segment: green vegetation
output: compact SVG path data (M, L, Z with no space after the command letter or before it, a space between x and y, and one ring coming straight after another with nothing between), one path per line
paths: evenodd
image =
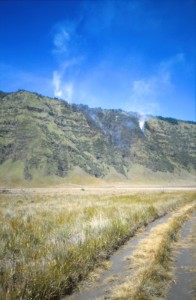
M178 120L173 118L167 117L168 118L161 117L163 116L158 116L157 118L164 121L168 122L173 125L178 125Z
M167 117L157 116L158 119L168 122L171 124L176 125L178 125L178 122L181 122L191 124L195 124L195 122L194 121L190 121L186 120L186 121L174 119L175 118Z
M118 110L106 110L99 108L92 109L83 105L71 105L66 102L42 96L36 93L30 93L22 89L15 93L0 93L0 183L5 186L19 183L29 185L36 185L40 177L46 183L53 177L58 177L60 182L64 178L68 178L70 173L77 167L94 178L111 178L113 173L122 180L133 180L132 167L139 165L155 175L153 179L157 179L157 172L162 172L163 176L168 173L180 178L182 173L184 179L190 182L188 176L195 173L195 123L176 120L169 118L150 118L145 122L144 133L139 126L139 115ZM11 180L5 180L4 171L4 164L8 164L16 164L21 165L22 175L19 179L11 166L5 175ZM147 175L144 180L148 179Z
M22 194L0 194L0 201L0 272L0 299L59 299L64 294L68 293L92 270L104 260L139 228L157 218L161 215L193 201L195 197L193 192L143 193L132 195L124 193L117 195L111 193L91 194L84 191L76 192L64 194L33 194L29 192Z

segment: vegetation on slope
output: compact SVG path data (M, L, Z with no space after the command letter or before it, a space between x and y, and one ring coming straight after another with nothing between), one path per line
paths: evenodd
M172 121L166 118L149 118L146 122L143 130L139 127L140 115L119 110L112 110L92 109L82 105L71 105L63 101L42 96L38 94L24 91L19 91L15 93L0 93L0 181L5 184L3 172L5 165L10 165L6 172L12 183L18 180L13 164L20 166L22 174L21 180L36 182L36 178L40 179L53 177L58 178L67 178L71 171L78 167L88 174L96 178L108 178L114 169L121 179L133 179L132 167L138 165L154 173L160 172L178 175L185 172L185 177L195 169L195 122Z

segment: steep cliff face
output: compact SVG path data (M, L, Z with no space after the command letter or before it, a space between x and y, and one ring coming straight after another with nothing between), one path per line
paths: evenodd
M11 172L25 180L30 181L36 176L44 178L51 176L66 178L71 170L78 167L86 173L98 178L106 178L112 170L122 178L126 179L133 178L131 172L133 165L141 166L153 172L168 172L173 173L180 171L193 172L195 160L195 123L162 118L151 117L144 123L144 128L140 128L140 116L136 113L125 112L121 110L102 110L101 108L93 109L83 105L71 105L66 102L23 91L13 93L0 93L0 175L3 179L3 171L8 166L7 173Z
M179 121L171 118L156 117L149 117L141 129L140 115L136 113L125 112L120 110L112 110L90 109L85 106L79 106L78 109L83 112L91 128L92 126L96 127L102 134L102 138L107 140L108 144L114 149L121 154L120 164L121 172L123 172L122 167L124 168L131 163L135 163L140 164L152 170L152 171L173 172L175 168L182 169L189 171L194 167L195 161L196 123Z

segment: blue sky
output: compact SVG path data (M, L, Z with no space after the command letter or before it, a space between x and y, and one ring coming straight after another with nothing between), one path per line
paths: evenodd
M129 111L136 111L142 114L159 115L187 120L195 120L195 24L195 0L189 0L75 0L11 1L0 0L1 17L0 24L0 90L8 92L24 89L45 95L64 99L71 103L83 103L91 107L118 108Z

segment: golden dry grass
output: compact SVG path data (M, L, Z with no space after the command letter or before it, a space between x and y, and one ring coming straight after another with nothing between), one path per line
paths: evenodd
M94 194L84 193L60 194L56 193L50 194L28 193L20 194L0 195L0 298L5 299L59 299L62 295L70 292L77 284L82 279L130 236L134 229L138 228L150 222L158 216L194 200L195 196L193 192L141 193L130 195L126 192L121 194L109 193Z

